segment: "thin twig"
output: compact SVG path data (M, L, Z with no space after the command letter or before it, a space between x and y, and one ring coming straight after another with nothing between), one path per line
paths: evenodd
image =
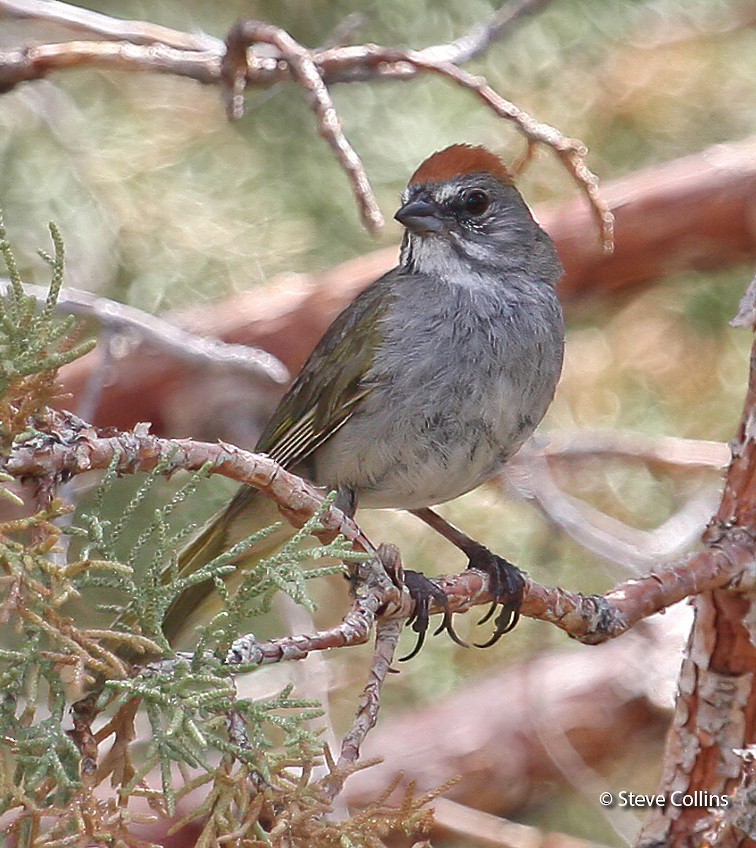
M542 452L550 461L566 461L600 457L619 457L623 459L639 461L670 470L725 469L731 460L731 450L727 443L670 436L655 436L633 431L589 429L570 430L549 430L547 439L541 444L527 443L514 459L527 465L532 451Z
M492 44L509 34L516 24L546 8L554 0L510 0L490 16L486 21L474 25L467 33L447 44L433 46L420 51L426 58L436 62L463 64L485 53Z
M56 306L56 312L87 318L93 318L104 327L114 331L134 333L158 349L169 353L178 359L204 365L222 366L264 377L279 385L285 385L290 379L289 372L277 358L265 351L244 345L224 342L220 340L200 337L158 317L124 304L80 290L64 288L59 295ZM47 287L25 285L24 291L43 304L47 295ZM6 279L0 279L0 294L4 293L10 284Z
M119 19L56 0L0 0L0 16L15 19L28 19L56 24L84 33L140 45L149 45L159 43L182 50L215 51L222 52L223 40L204 34L192 34L148 22Z
M263 22L240 20L228 34L226 54L218 42L201 39L186 49L178 49L179 33L167 29L164 38L142 43L143 38L160 34L152 25L113 20L109 26L102 15L97 20L84 16L83 28L124 37L124 42L90 41L33 45L0 54L0 92L9 91L21 82L42 78L54 71L84 65L105 68L166 73L193 78L207 84L222 84L230 94L230 112L235 116L242 114L244 89L248 86L269 87L292 78L309 92L321 135L327 140L351 183L365 226L372 231L381 227L382 217L360 159L345 136L327 86L334 83L373 80L409 79L425 72L438 74L475 93L484 104L502 118L512 121L529 142L529 154L536 143L550 147L587 196L601 231L602 246L608 251L613 243L613 215L598 191L598 180L585 163L586 149L581 142L565 137L553 127L539 122L494 91L485 80L460 69L455 65L480 54L494 41L503 37L517 20L546 6L546 0L521 0L517 4L500 8L489 20L455 41L418 50L403 50L371 44L308 50L282 29ZM265 56L246 49L257 42L273 45L281 56ZM0 0L0 13L17 14L18 0ZM57 3L58 13L64 4Z
M360 158L345 136L331 96L311 53L281 28L259 21L241 20L233 27L227 37L227 50L222 67L223 77L230 93L229 102L229 114L231 118L240 118L243 112L243 97L247 76L247 47L256 43L273 44L281 52L281 58L287 62L293 77L311 96L311 105L316 115L319 131L331 147L337 159L351 183L364 226L371 232L376 232L383 226L384 221Z
M235 640L225 659L228 665L277 663L283 660L304 659L310 652L342 647L349 647L367 642L378 615L388 604L399 618L409 616L406 593L402 597L397 586L391 578L401 567L398 551L392 546L380 545L371 561L355 564L350 578L356 593L351 609L336 627L310 634L299 634L260 642L253 634L244 635Z
M701 493L689 500L667 520L651 531L632 527L594 507L582 499L564 493L554 480L544 455L531 449L524 461L519 461L514 469L505 468L500 478L502 484L515 487L522 496L532 499L547 519L592 553L635 572L652 567L657 563L678 555L689 548L701 534L716 505L716 493L712 490Z
M403 622L401 619L382 619L377 624L374 650L368 680L363 690L356 716L350 730L342 739L341 751L335 769L327 783L327 794L331 799L340 792L346 775L359 759L361 747L367 735L376 723L380 707L381 690L391 666L399 639Z

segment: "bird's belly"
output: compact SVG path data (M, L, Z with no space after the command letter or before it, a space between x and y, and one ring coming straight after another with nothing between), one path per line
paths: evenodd
M525 304L506 305L499 296L486 299L484 291L456 292L459 301L453 315L442 311L428 315L434 304L428 296L422 303L405 304L408 320L398 326L392 325L375 359L377 363L363 381L369 393L342 427L316 451L311 461L316 483L336 488L353 488L360 504L373 507L418 508L450 500L468 492L495 474L532 433L552 399L561 367L563 333L561 315L553 291L546 288ZM412 327L413 315L422 315L422 324Z
M419 466L408 465L399 461L385 471L379 480L364 480L362 485L355 486L359 505L371 508L415 509L445 502L454 499L476 487L499 469L503 463L492 456L484 458L478 455L471 463L469 449L461 447L448 453L442 462L429 461Z
M507 404L492 402L489 394L486 415L475 407L451 416L447 406L421 405L415 407L423 412L403 416L394 409L394 415L370 406L356 415L317 452L315 475L318 483L332 487L347 486L355 490L360 505L373 508L415 509L451 500L475 488L498 471L533 430L532 422L519 414L510 391L503 391Z

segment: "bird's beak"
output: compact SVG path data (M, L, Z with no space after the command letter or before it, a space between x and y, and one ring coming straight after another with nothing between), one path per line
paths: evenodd
M407 203L398 210L394 217L398 221L412 233L440 233L446 228L438 207L433 203L423 200L415 200Z

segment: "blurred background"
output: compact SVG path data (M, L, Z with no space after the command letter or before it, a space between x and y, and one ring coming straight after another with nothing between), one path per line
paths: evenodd
M332 92L347 136L361 156L389 224L377 238L362 230L347 181L319 135L302 91L291 83L248 93L245 118L230 125L217 89L157 74L75 70L19 87L0 98L0 202L26 278L44 283L47 273L33 250L44 241L44 222L56 220L66 241L68 284L177 321L187 307L214 304L275 279L285 295L287 275L325 271L338 263L400 240L400 227L391 220L407 177L428 153L457 141L485 144L513 162L526 147L513 128L486 111L474 97L439 78L333 86ZM556 0L469 66L503 95L539 119L588 144L588 165L606 182L755 132L756 6L752 2L682 1ZM751 340L748 332L727 326L752 275L752 263L735 263L711 272L687 271L616 293L573 299L569 312L566 366L557 396L540 433L587 428L723 442L733 437L743 401ZM222 37L240 15L275 22L308 47L326 44L348 21L351 41L422 47L455 39L498 7L485 1L329 0L206 3L199 0L110 0L77 5L104 13ZM515 472L503 491L492 485L443 508L445 516L546 583L587 592L602 591L633 573L586 550L522 495L529 488ZM649 530L661 525L693 498L713 510L721 478L716 469L675 472L657 464L602 456L554 467L560 489L632 527ZM385 688L383 720L435 704L477 681L550 652L590 654L548 626L526 621L491 651L464 650L439 636ZM539 778L509 801L486 807L531 823L620 846L636 824L607 822L584 778L565 776L564 759L553 776ZM665 710L671 706L669 680L658 682L658 724L639 722L623 748L599 764L600 781L638 792L653 792L659 774ZM406 565L433 574L457 570L465 565L452 550L406 514L364 513L362 523L373 540L398 543ZM321 660L336 733L348 727L370 651L369 645ZM567 200L578 195L574 182L549 151L541 150L519 183L530 204ZM73 37L62 28L32 21L2 20L0 49ZM348 604L345 587L334 577L312 586L317 627L336 622ZM254 628L262 637L308 626L286 605ZM214 480L190 516L197 521L220 505L233 487ZM250 413L255 421L238 441L251 442L277 391L273 389ZM195 431L184 409L170 435L227 436ZM482 641L470 614L456 621L462 637ZM116 515L135 481L125 481L111 501ZM204 381L183 405L202 407ZM167 483L154 491L157 502L171 489ZM679 655L684 626L672 640ZM225 395L212 403L236 403Z

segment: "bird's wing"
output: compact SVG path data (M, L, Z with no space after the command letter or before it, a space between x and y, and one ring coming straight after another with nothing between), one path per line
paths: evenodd
M396 270L387 274L363 292L336 318L326 335L317 346L276 410L258 442L257 450L266 453L285 467L293 467L303 462L346 423L372 389L364 376L370 371L381 336L381 321L391 302L390 288L397 274Z

